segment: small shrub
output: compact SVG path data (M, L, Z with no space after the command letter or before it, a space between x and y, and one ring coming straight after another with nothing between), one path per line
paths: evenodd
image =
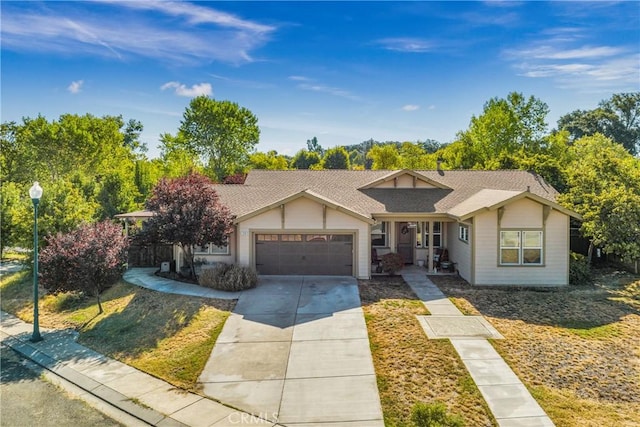
M571 252L570 257L569 280L569 284L576 286L584 285L588 285L592 283L591 268L587 259L585 256L577 253Z
M219 264L216 268L203 270L198 279L200 285L218 290L229 291L238 291L253 288L257 285L258 278L254 270L249 267L229 264Z
M457 414L448 414L446 405L441 402L437 402L428 404L423 402L418 402L413 406L411 414L411 420L416 427L464 427L464 420Z
M55 294L47 296L43 301L43 305L47 310L58 313L75 308L85 297L79 292L71 292L62 292Z
M403 259L401 255L396 253L389 253L381 256L382 267L383 271L388 273L390 275L394 275L398 271L402 269L404 265Z

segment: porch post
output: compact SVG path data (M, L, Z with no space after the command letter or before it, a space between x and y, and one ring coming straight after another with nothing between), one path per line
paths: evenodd
M429 232L428 237L428 271L430 272L434 272L434 262L433 258L434 258L433 235L433 221L431 220L429 221L428 222L428 228Z
M395 221L392 220L388 222L389 227L387 231L388 239L388 243L390 251L391 252L397 252L396 237L396 231L395 229L396 225Z

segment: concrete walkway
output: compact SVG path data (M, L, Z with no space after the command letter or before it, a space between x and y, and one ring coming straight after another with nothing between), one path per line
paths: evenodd
M372 427L384 425L374 369L356 279L347 277L295 276L262 276L257 288L242 293L233 313L226 323L218 339L211 356L199 380L203 385L204 393L248 412L288 426L363 426Z
M487 340L487 338L504 338L482 316L464 316L426 275L425 270L415 268L404 269L401 273L405 281L422 301L432 315L417 317L428 337L432 339L446 338L450 340L482 394L500 427L538 427L554 426L553 423L512 370Z
M222 427L250 425L274 426L274 423L234 409L198 395L179 390L167 383L120 362L113 360L76 343L77 333L69 330L40 330L44 340L36 343L30 343L32 326L7 313L0 311L0 341L53 374L53 381L81 399L85 400L122 424L129 426L191 426Z
M203 287L196 285L163 278L155 275L157 268L134 268L124 271L123 279L128 282L135 285L160 292L207 298L228 299L236 299L240 296L240 292L226 292Z

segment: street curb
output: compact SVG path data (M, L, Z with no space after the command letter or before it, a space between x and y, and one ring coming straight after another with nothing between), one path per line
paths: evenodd
M184 424L155 410L138 405L129 398L103 384L97 382L77 371L66 366L59 365L57 361L29 344L12 335L0 331L4 343L9 347L31 361L104 402L149 425L154 426L160 425L165 426L188 427Z

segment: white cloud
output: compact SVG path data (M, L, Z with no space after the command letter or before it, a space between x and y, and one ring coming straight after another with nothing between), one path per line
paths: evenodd
M206 95L208 96L212 94L212 88L211 84L207 83L194 84L190 88L185 85L175 81L171 81L166 83L161 86L161 90L175 89L175 94L179 96L190 97L196 97L202 95Z
M302 83L297 86L298 88L311 91L324 93L352 100L359 100L359 97L346 90L334 87L318 84L314 84Z
M384 38L376 41L376 43L384 48L384 49L401 52L416 53L422 53L431 51L435 48L435 44L429 40L418 38Z
M78 81L72 81L70 85L67 88L68 91L73 94L76 94L80 92L85 81L81 80L76 80Z
M310 81L313 80L307 77L295 75L293 75L288 77L289 80L298 81Z
M132 2L107 1L99 7L109 9L98 15L91 9L95 2L48 2L45 7L41 3L29 2L26 8L3 4L2 33L3 48L19 51L37 51L93 55L124 60L135 56L151 58L173 63L188 64L216 61L237 64L255 61L251 52L267 43L276 27L262 24L208 7L187 3L139 1Z
M294 81L299 82L296 87L303 90L311 91L315 92L324 93L331 95L348 99L355 101L360 100L360 97L354 94L347 90L322 84L316 83L315 79L307 77L297 75L293 75L288 77L288 79Z
M564 28L545 30L542 39L533 41L519 48L503 50L503 55L523 77L552 79L557 87L576 90L582 92L609 92L637 90L638 75L640 75L640 56L635 48L625 46L593 45L587 43L588 35L575 28Z
M582 59L599 58L615 56L624 52L624 49L618 47L604 46L582 46L578 48L568 49L559 49L550 45L546 45L527 49L512 51L506 51L507 55L511 54L517 57L524 57L540 59L557 59L561 60L568 59Z
M419 105L409 104L402 106L402 110L410 112L411 111L415 111L419 109L420 107Z

